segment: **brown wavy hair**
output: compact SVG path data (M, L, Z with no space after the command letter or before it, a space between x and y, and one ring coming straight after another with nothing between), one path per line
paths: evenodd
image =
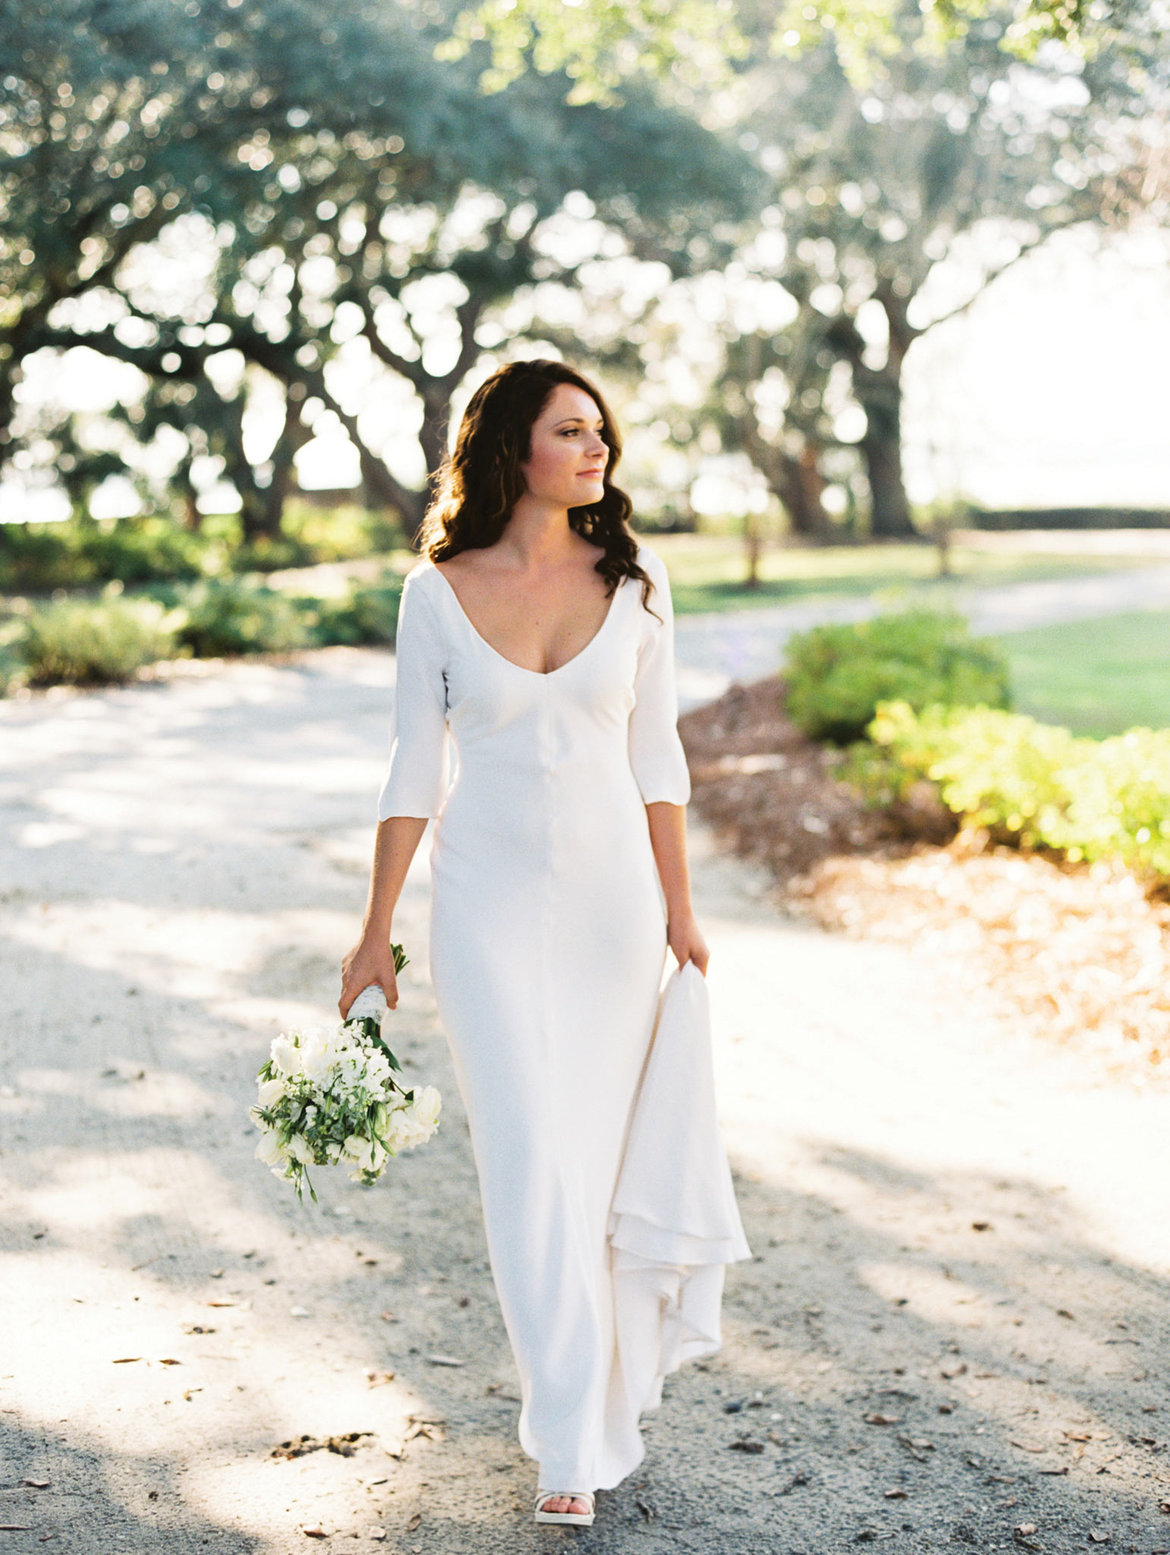
M569 524L576 532L604 550L594 569L606 580L608 597L625 576L641 581L643 605L648 609L654 583L636 560L637 542L628 524L633 505L626 494L611 479L620 456L621 439L613 417L601 394L582 374L558 360L538 359L510 363L500 368L475 390L462 418L455 446L438 471L435 491L419 533L419 551L434 563L446 560L466 550L490 547L501 538L515 505L527 488L520 465L531 456L531 430L558 384L570 384L592 396L603 420L602 437L608 447L603 496L595 503L568 509Z

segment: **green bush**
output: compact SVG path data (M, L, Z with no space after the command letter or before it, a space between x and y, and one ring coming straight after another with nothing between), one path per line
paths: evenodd
M96 601L62 600L31 610L16 647L30 685L62 683L79 685L109 683L127 679L144 665L175 655L175 636L161 606L154 602L108 596Z
M14 592L41 591L115 581L134 583L160 578L195 578L221 564L223 548L210 538L184 529L170 518L154 515L148 517L98 521L70 519L58 523L0 524L0 588Z
M247 578L205 580L190 587L181 606L183 619L178 631L179 641L201 658L245 653L287 651L307 646L312 640L311 627L304 610L288 595Z
M1059 851L1072 861L1115 859L1136 870L1170 878L1170 730L1136 729L1100 742L1015 714L989 709L931 708L919 714L904 703L883 704L869 728L873 747L856 751L848 772L877 803L896 795L913 779L927 778L937 785L942 802L969 827L984 827L994 839Z
M345 596L314 601L317 617L314 629L315 639L323 645L332 644L360 645L393 644L395 637L402 582L401 577L395 576L376 583L351 586Z
M812 737L843 744L861 737L881 702L900 700L919 710L932 705L1008 707L1010 701L1007 663L997 644L971 636L964 618L954 613L914 610L879 616L860 623L821 626L790 638L786 651L787 712L796 724Z

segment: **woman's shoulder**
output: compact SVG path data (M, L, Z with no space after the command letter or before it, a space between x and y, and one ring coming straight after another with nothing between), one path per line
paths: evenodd
M669 592L669 578L666 566L658 553L640 541L637 546L636 561L650 579L655 588Z

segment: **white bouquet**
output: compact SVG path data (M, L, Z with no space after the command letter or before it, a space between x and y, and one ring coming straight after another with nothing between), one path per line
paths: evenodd
M270 1055L258 1072L258 1101L248 1112L263 1134L254 1154L278 1176L293 1182L300 1200L307 1185L314 1202L318 1201L306 1168L316 1165L351 1164L350 1179L368 1186L378 1179L389 1157L426 1141L438 1127L441 1098L434 1086L405 1090L395 1079L402 1067L381 1036L381 1016L387 1005L382 989L375 985L361 991L338 1030L283 1033L273 1040ZM396 973L407 963L400 945L392 945Z

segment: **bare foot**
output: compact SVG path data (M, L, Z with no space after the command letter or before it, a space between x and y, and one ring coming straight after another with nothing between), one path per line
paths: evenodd
M564 1494L549 1497L543 1504L542 1509L547 1512L556 1513L567 1513L575 1515L587 1515L592 1509L587 1499L581 1496Z

